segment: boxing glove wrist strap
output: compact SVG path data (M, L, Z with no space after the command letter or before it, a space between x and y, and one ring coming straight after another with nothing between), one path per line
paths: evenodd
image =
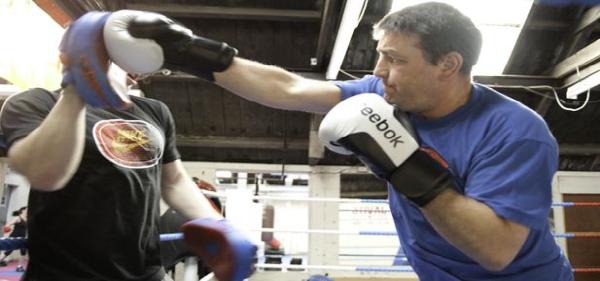
M180 49L170 53L178 56L166 56L166 66L175 69L182 70L189 73L203 78L209 81L214 81L214 72L220 72L226 70L231 64L238 51L234 48L225 43L212 40L205 38L194 36L187 44L178 46Z
M394 170L390 175L388 180L396 190L403 194L409 199L421 207L425 206L439 194L447 188L452 187L452 178L449 172L439 163L433 159L426 153L418 149L401 165Z

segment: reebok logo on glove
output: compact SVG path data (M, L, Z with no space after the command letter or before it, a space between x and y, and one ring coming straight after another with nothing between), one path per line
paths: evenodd
M379 114L373 112L373 108L366 106L361 111L362 115L367 116L367 118L370 122L374 124L377 130L383 133L383 137L389 140L393 145L395 149L397 144L403 144L402 136L395 131L391 129L389 129L389 125L387 123L387 119L383 119Z

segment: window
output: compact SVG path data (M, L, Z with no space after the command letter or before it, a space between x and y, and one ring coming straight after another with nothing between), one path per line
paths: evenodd
M504 69L531 8L533 0L480 0L476 1L470 0L436 0L439 2L450 4L458 9L472 20L482 33L483 41L481 53L478 62L474 67L472 73L474 75L501 75ZM411 5L427 2L426 0L395 0L392 5L391 11L395 11Z

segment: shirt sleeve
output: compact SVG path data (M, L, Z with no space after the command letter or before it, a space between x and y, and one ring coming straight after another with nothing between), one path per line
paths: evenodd
M558 153L556 148L546 143L532 140L524 140L502 145L495 149L476 157L465 186L465 194L491 207L499 216L535 229L541 228L546 225L551 206L551 182L558 165Z
M383 85L380 78L372 75L367 75L362 78L357 80L337 81L332 82L341 89L342 94L341 98L344 100L355 95L365 93L376 93L383 96Z
M56 103L58 96L51 93L43 89L32 89L12 96L5 101L0 114L0 128L5 140L7 149L11 147L14 142L28 135L40 125Z
M163 117L163 124L165 136L165 144L163 158L163 165L174 161L181 158L180 154L177 149L176 144L176 135L175 122L170 110L165 104L161 102L161 110Z

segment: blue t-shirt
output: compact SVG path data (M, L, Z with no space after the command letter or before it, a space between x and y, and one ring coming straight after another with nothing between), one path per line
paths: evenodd
M422 280L459 281L476 280L530 281L573 280L571 268L551 234L548 218L551 205L551 182L558 165L558 149L556 141L542 118L524 105L480 84L473 84L472 95L467 103L444 117L432 120L414 115L410 117L422 146L433 148L447 161L459 192L489 206L499 216L524 225L530 228L530 232L522 248L512 263L502 271L496 272L488 271L450 244L435 231L415 204L409 201L400 193L388 185L390 208L401 243L409 262ZM342 92L342 99L361 93L375 93L383 96L383 85L378 77L369 75L359 80L335 82Z

